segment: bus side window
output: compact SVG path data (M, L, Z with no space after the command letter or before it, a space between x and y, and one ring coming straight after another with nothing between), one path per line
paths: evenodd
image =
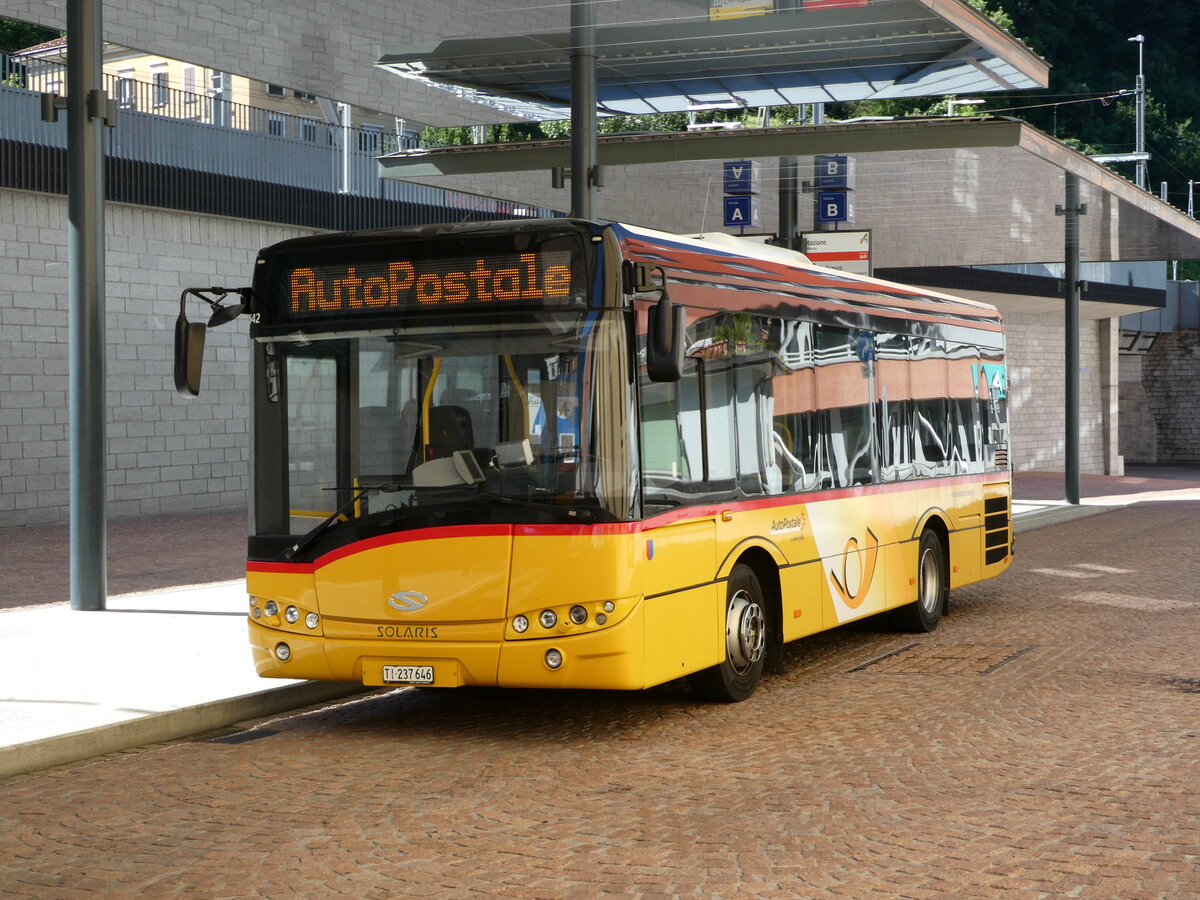
M698 365L695 360L685 360L682 377L678 382L652 382L643 375L640 382L642 464L644 496L648 504L676 505L680 499L677 492L704 478Z
M872 404L866 363L860 359L857 334L848 328L837 326L820 326L816 332L817 378L817 400L819 407L827 413L832 466L836 474L838 487L868 484L872 483L874 444L872 429Z

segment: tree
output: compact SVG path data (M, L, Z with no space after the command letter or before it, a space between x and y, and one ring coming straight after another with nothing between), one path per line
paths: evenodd
M60 32L12 19L0 18L0 51L7 52L12 52L52 40L62 36Z

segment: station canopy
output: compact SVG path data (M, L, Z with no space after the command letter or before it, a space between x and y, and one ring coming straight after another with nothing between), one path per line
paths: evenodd
M595 27L597 100L601 112L639 114L926 96L959 95L1047 87L1049 65L967 4L942 0L808 0L802 9L711 20L671 20ZM482 38L450 38L428 44L382 51L378 65L406 76L540 105L544 117L561 116L570 103L571 33L561 32Z

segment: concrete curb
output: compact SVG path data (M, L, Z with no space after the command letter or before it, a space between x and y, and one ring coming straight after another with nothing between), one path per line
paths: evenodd
M1049 506L1036 511L1024 512L1014 517L1014 533L1018 534L1039 528L1088 517L1121 508L1117 506L1087 505L1068 505Z
M90 759L135 747L179 739L229 726L241 721L291 711L305 706L376 690L356 683L307 681L300 683L143 716L116 723L36 741L0 748L0 779Z

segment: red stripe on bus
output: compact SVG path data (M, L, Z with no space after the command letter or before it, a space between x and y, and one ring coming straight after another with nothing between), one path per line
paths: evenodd
M309 563L295 563L248 561L246 570L255 572L305 574L357 553L402 543L453 538L512 536L608 536L634 534L682 521L712 518L724 511L751 511L805 505L859 496L868 496L984 482L1008 481L1008 473L993 472L943 478L831 489L823 491L774 495L769 497L685 507L633 522L582 524L520 524L438 527L386 534L345 545L330 552Z

